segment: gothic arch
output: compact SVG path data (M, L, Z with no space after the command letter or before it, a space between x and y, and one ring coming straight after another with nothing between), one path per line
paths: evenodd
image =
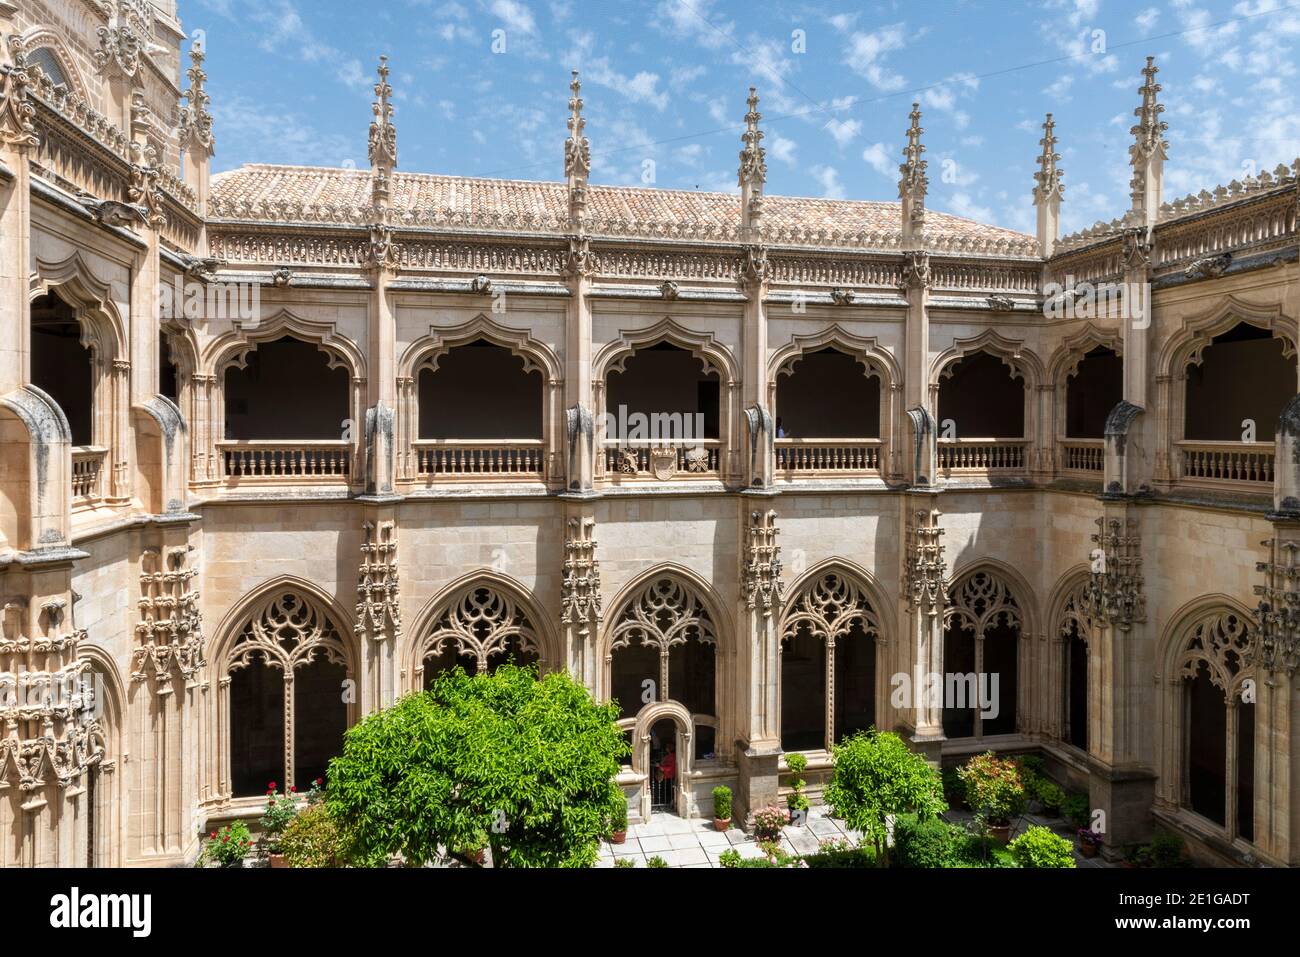
M92 788L88 783L88 813L93 815L93 845L90 856L96 867L120 867L123 863L123 837L126 831L125 822L130 819L129 807L130 789L124 786L123 776L127 773L122 763L125 753L127 704L121 675L113 658L107 651L93 645L83 643L79 647L80 656L90 662L90 672L102 677L102 683L94 686L96 716L94 720L103 752L101 760L85 773L98 776Z
M243 367L249 354L260 344L290 337L315 344L329 359L329 369L344 368L353 382L364 382L366 378L366 361L363 353L352 339L339 333L334 323L309 321L283 309L271 317L250 325L238 320L233 322L233 330L219 336L209 344L203 355L202 368L210 374L220 376L230 366Z
M902 382L902 373L896 359L890 351L881 347L876 337L862 337L849 332L838 323L833 323L814 334L796 335L772 354L768 366L769 383L774 383L779 375L790 372L804 355L825 348L835 348L851 356L861 364L866 375L880 378L883 389L887 390Z
M845 559L831 558L818 563L806 571L787 587L787 597L781 618L781 630L783 638L789 626L807 621L817 635L824 638L829 633L837 637L851 627L854 616L850 610L853 599L864 601L872 612L860 620L863 629L881 643L887 643L889 639L888 616L882 611L890 606L883 590L873 575L860 566ZM807 601L818 585L833 577L838 578L847 588L837 597L826 596L811 603ZM841 606L843 611L819 614L816 605Z
M1081 590L1087 585L1090 569L1085 565L1078 565L1063 574L1051 591L1052 596L1048 603L1048 619L1052 636L1058 636L1073 622L1079 626L1081 636L1086 640L1088 622L1082 611L1080 604Z
M29 303L52 292L74 309L82 330L81 343L94 354L95 361L102 364L129 360L129 350L125 325L113 296L112 284L99 278L79 252L75 252L57 264L38 259L29 284Z
M620 330L618 339L605 344L597 352L592 365L592 377L598 387L602 387L611 372L623 370L624 363L637 349L661 343L668 343L691 352L701 363L705 372L717 372L723 389L734 388L740 376L732 353L709 332L697 333L686 328L668 316L651 326L633 330Z
M452 327L430 326L428 334L415 340L404 350L398 363L398 378L415 378L422 369L437 370L439 361L452 349L482 339L507 349L524 362L524 373L540 371L545 382L551 385L562 382L563 376L561 360L548 345L533 337L529 330L501 325L481 313L466 322Z
M685 586L708 615L712 625L712 635L720 654L729 654L733 651L731 622L724 605L710 584L699 574L679 564L668 562L657 565L638 575L622 588L607 606L615 610L614 614L605 616L598 655L607 665L615 643L618 639L617 630L618 619L631 601L638 597L659 578L673 579Z
M49 48L55 60L69 82L69 93L82 100L89 100L85 83L73 57L69 54L62 35L52 28L41 25L30 28L22 36L22 47L29 57L37 48Z
M1178 378L1184 374L1187 365L1199 363L1204 350L1216 336L1228 331L1243 322L1269 332L1272 336L1283 340L1285 356L1292 357L1296 356L1297 340L1297 320L1284 315L1281 306L1255 303L1230 295L1206 311L1185 318L1179 327L1161 346L1156 369L1158 376Z
M1094 650L1090 642L1090 624L1085 612L1084 597L1091 576L1088 565L1078 565L1062 575L1052 590L1048 608L1046 643L1047 655L1044 669L1047 677L1043 698L1046 729L1054 739L1065 740L1068 732L1081 730L1073 727L1071 719L1071 690L1076 687L1085 692L1092 677L1086 664ZM1082 675L1074 675L1074 668L1079 662L1070 654L1076 650L1072 645L1075 640L1083 643L1080 653L1085 657L1085 669ZM1082 735L1074 735L1081 741Z
M229 656L244 624L264 604L281 594L296 593L316 605L318 610L327 614L340 636L348 668L354 674L358 673L360 662L352 625L355 620L355 611L344 608L334 597L314 583L294 575L281 575L262 583L234 604L221 619L213 633L216 637L209 649L208 658L209 677L219 681L226 669Z
M549 618L522 583L507 575L490 569L480 569L465 575L440 590L420 611L409 633L415 636L410 646L406 670L408 691L423 689L423 662L434 646L454 647L483 661L512 638L537 651L539 668L542 673L563 667L564 660ZM486 590L486 597L475 594Z
M1123 355L1123 338L1117 331L1105 329L1090 320L1077 332L1064 338L1049 361L1046 382L1062 393L1069 378L1077 372L1079 365L1087 354L1098 347L1114 351L1119 357Z
M952 366L960 359L978 352L986 352L1000 359L1012 373L1013 377L1022 379L1027 397L1036 393L1045 376L1042 362L1034 352L1026 348L1023 340L1013 340L1005 337L993 329L988 329L978 335L965 338L956 338L952 345L939 354L932 362L929 380L930 391L936 395L941 379L951 374Z
M1253 665L1249 663L1251 634L1258 626L1251 609L1229 596L1216 594L1192 600L1174 613L1161 639L1157 678L1162 691L1157 700L1164 719L1158 723L1164 734L1157 758L1159 777L1157 788L1158 801L1183 816L1183 823L1227 839L1251 839L1251 835L1242 833L1238 802L1239 765L1244 761L1253 762L1253 750L1248 756L1240 750L1242 709L1254 703L1242 697L1246 682L1255 678ZM1223 823L1213 820L1195 807L1196 760L1192 756L1192 684L1203 668L1212 688L1222 693L1223 726L1222 807ZM1250 797L1241 804L1250 820ZM1203 748L1196 751L1202 762L1207 758Z

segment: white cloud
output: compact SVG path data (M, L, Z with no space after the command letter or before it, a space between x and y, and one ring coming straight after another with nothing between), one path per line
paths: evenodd
M862 125L860 121L852 119L842 121L832 118L825 124L825 128L835 140L838 146L843 147L858 135Z
M536 32L536 25L531 9L516 0L491 0L490 11L504 24L507 29L530 35Z
M692 40L707 49L716 49L730 42L735 30L735 23L718 16L713 9L715 0L662 0L656 9L656 15L651 21L655 27L675 38Z
M892 160L890 150L882 143L875 143L864 150L861 158L879 174L888 178L893 179L898 173L898 163Z
M1137 15L1134 20L1135 25L1144 33L1149 33L1159 20L1160 14L1160 10L1156 7L1149 7Z
M819 164L809 168L809 172L821 187L823 197L830 199L842 199L845 195L843 185L840 181L838 171L833 167Z
M902 49L905 45L905 32L902 24L895 24L870 32L856 32L850 35L843 62L878 89L892 91L903 88L905 81L902 76L888 67L883 61L890 52Z
M659 78L658 74L642 71L631 77L613 70L607 57L600 57L587 63L584 78L594 83L617 91L633 102L647 102L661 112L668 104L668 94L658 88Z
M795 152L797 145L795 141L781 136L777 134L774 138L768 152L776 159L792 166L796 164Z

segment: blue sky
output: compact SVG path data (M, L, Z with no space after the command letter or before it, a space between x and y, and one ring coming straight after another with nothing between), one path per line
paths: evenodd
M554 181L561 178L570 68L582 71L595 183L640 184L649 168L658 187L734 191L747 87L758 86L766 138L769 194L894 200L910 103L921 100L933 208L1032 233L1031 188L1044 112L1055 113L1066 186L1063 225L1065 232L1118 216L1128 207L1127 148L1146 54L1157 56L1171 143L1165 196L1171 199L1300 157L1300 0L914 0L889 2L668 0L179 0L185 28L206 31L209 83L217 125L217 171L252 162L364 167L377 55L390 56L402 170Z

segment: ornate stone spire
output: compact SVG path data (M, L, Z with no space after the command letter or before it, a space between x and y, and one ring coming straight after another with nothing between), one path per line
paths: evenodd
M203 151L210 155L214 150L213 119L209 109L210 99L205 90L207 76L203 68L205 52L201 43L197 41L191 47L190 55L192 64L187 74L191 86L183 92L187 104L181 111L181 130L182 146L192 152Z
M755 87L750 87L747 101L748 111L745 117L746 129L742 135L743 147L739 155L738 183L742 192L742 230L747 237L761 228L763 195L766 178L765 148L760 145L764 135L759 126L762 114L757 111L758 101Z
M372 166L373 196L376 207L383 208L387 206L391 173L397 164L397 132L392 120L394 110L390 100L393 91L388 82L389 71L387 55L379 57L378 80L374 87L376 101L372 106L374 117L370 126L369 139L369 158Z
M1056 166L1061 157L1055 150L1058 140L1054 133L1053 115L1048 113L1043 127L1044 136L1040 141L1042 151L1038 159L1039 170L1034 175L1036 185L1033 191L1033 201L1038 213L1037 236L1041 255L1046 258L1051 256L1059 234L1059 223L1060 207L1064 189L1062 182L1063 172Z
M908 142L903 152L905 163L900 166L899 196L902 201L902 227L904 248L915 248L921 244L924 232L925 210L925 199L928 192L927 162L922 157L926 149L921 142L921 136L924 131L920 124L921 114L918 103L913 103L910 117L911 123L907 132Z
M569 189L571 226L580 231L585 221L587 182L590 171L590 143L585 134L585 120L582 115L583 102L578 71L574 70L571 77L569 103L570 115L567 123L569 135L565 142L565 175Z
M1144 84L1138 91L1142 97L1142 103L1134 112L1139 121L1129 131L1136 138L1130 149L1131 164L1133 168L1131 187L1132 206L1129 216L1132 225L1151 227L1155 224L1161 202L1163 163L1167 156L1168 143L1163 137L1169 126L1159 118L1165 108L1157 101L1162 86L1154 80L1159 70L1154 64L1154 57L1149 56L1143 72Z

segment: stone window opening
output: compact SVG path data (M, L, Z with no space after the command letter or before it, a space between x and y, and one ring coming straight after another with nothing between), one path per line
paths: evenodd
M231 798L250 798L264 795L272 780L282 789L292 784L304 793L315 780L324 776L329 760L341 752L344 731L356 717L354 669L343 635L330 613L313 600L295 591L280 590L261 602L245 622L227 654L221 680L222 727L227 743L224 754L229 762L224 778Z
M864 589L842 573L831 572L815 579L794 598L782 621L779 699L782 750L787 751L830 751L833 745L854 734L877 725L877 646L883 639L879 619Z
M519 602L503 590L479 582L461 589L447 600L421 645L416 685L428 691L438 676L458 666L470 676L494 673L499 666L510 661L519 666L541 666L541 640L530 618Z
M1069 375L1066 388L1066 407L1064 437L1080 439L1103 439L1107 417L1123 397L1123 365L1121 357L1112 349L1098 347L1083 356L1074 372Z
M993 572L977 571L961 578L951 587L945 615L943 663L944 678L943 729L947 738L981 738L1017 733L1019 646L1023 622L1020 607L1009 586Z
M888 403L883 399L883 375L878 365L831 346L799 354L786 361L776 373L772 392L776 471L787 479L808 473L850 473L886 471L883 437L888 431Z
M171 344L169 338L165 333L159 336L159 393L180 406L180 375L179 364L173 357Z
M1000 358L985 351L979 351L963 357L950 364L941 374L937 404L941 438L970 439L1020 439L1025 437L1025 387L1023 378ZM945 434L945 423L952 423L950 434Z
M81 325L75 309L53 292L35 299L31 306L31 383L51 395L67 418L73 447L87 447L95 445L94 410L95 373L93 351L85 344Z
M1279 414L1297 391L1297 371L1294 353L1285 342L1268 331L1247 323L1239 323L1231 329L1215 337L1189 361L1186 372L1186 399L1183 438L1188 441L1233 442L1251 441L1272 443Z
M417 475L429 478L508 478L540 480L545 477L547 465L545 434L547 381L544 371L529 355L481 338L453 347L426 360L416 371L414 414L417 429L414 453Z

